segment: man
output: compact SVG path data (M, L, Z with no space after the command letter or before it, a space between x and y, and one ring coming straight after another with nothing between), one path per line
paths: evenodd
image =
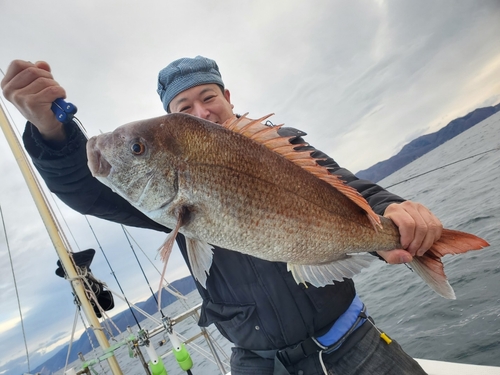
M223 335L235 344L231 359L231 374L322 374L331 371L336 374L425 374L416 362L402 351L396 341L389 344L382 340L370 320L366 320L363 305L356 295L353 281L348 279L322 288L297 284L284 263L269 262L236 252L216 247L206 289L197 284L203 303L199 325L204 326L214 323ZM3 95L16 106L28 121L23 138L27 150L50 189L75 210L124 224L168 232L171 230L152 221L91 176L86 164L85 139L75 124L61 125L49 109L55 99L66 96L65 90L55 82L46 62L33 63L22 61L13 61L2 83ZM233 115L230 93L225 87L215 61L199 56L176 60L159 73L158 91L165 110L170 113L183 112L221 124ZM392 219L400 229L402 249L378 253L389 263L407 263L416 255L422 255L440 237L442 226L438 219L422 205L404 200L367 181L360 180L322 153L309 146L314 157L328 159L320 162L361 193L376 212ZM293 136L292 143L300 143L304 133L290 127L281 130ZM179 234L177 241L183 255L187 261L185 238Z

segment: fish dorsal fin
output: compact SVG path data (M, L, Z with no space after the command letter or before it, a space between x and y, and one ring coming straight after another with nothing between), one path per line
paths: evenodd
M297 147L308 146L308 143L296 144L290 143L290 140L296 136L282 136L278 134L278 130L284 125L269 126L261 123L274 114L268 115L255 120L249 119L245 114L238 118L235 116L223 123L222 126L230 130L243 135L263 145L303 168L315 176L328 183L365 211L374 228L381 227L380 217L372 210L368 203L358 191L343 182L339 176L333 174L325 167L318 164L316 159L311 156L312 150L296 150Z

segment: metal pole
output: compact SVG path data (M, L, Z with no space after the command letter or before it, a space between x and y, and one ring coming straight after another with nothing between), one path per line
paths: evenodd
M94 332L99 343L104 350L110 347L109 343L102 329L99 321L86 295L83 284L80 280L61 237L62 232L59 227L46 201L45 197L39 188L37 181L34 176L25 154L9 122L1 105L0 106L0 125L23 175L54 246L64 268L72 284L74 290L81 304L83 310L92 327L94 327ZM122 372L114 355L108 358L108 362L113 374L118 375L122 375Z
M222 375L223 375L227 372L226 371L222 362L217 352L207 331L205 327L200 327L201 330L203 334L211 352Z

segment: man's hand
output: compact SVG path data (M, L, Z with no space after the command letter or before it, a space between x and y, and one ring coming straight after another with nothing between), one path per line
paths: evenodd
M61 141L65 139L65 134L63 126L56 118L51 109L52 102L58 98L66 98L65 90L54 80L50 70L50 66L45 62L39 62L33 63L20 60L14 60L10 65L5 76L1 82L1 86L5 98L11 102L20 112L26 119L36 126L45 140L54 141Z
M395 203L388 206L385 211L384 216L391 219L399 229L401 237L400 241L403 249L392 250L388 251L379 251L378 254L391 264L407 263L411 261L415 255L421 256L440 238L443 228L439 219L424 206L418 203L408 201L399 204Z

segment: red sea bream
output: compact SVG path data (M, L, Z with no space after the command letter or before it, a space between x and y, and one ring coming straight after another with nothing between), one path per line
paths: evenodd
M120 126L115 131L90 138L87 147L89 167L94 176L107 185L152 219L172 230L164 246L164 257L167 258L177 231L186 236L191 266L198 281L204 286L212 261L212 248L209 244L244 253L270 261L286 262L296 281L321 286L353 276L368 265L373 256L360 253L401 248L398 230L391 220L375 214L361 195L317 163L306 151L296 151L287 137L278 136L277 128L244 118L231 121L222 126L185 114L172 114ZM456 254L488 246L487 242L471 234L444 229L442 236L424 256L414 258L410 265L437 293L447 298L456 298L446 278L440 258L447 254Z

